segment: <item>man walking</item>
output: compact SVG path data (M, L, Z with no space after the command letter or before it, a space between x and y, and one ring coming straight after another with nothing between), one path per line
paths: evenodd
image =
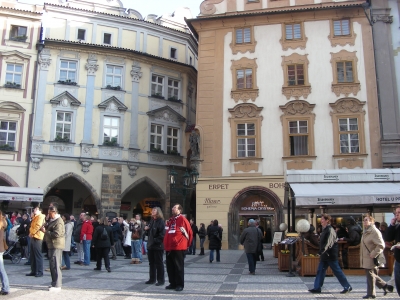
M25 275L29 276L42 277L43 275L43 261L42 246L44 234L40 229L42 228L45 222L45 215L41 211L40 207L35 207L33 211L34 216L32 220L31 225L29 229L30 245L30 252L31 272Z
M77 249L78 259L79 260L74 263L77 264L82 265L84 261L83 245L80 238L81 232L82 227L85 216L85 214L86 213L82 212L79 217L79 219L74 226L73 239L76 245Z
M65 247L65 228L64 223L58 212L58 203L51 203L49 207L48 212L49 220L45 227L42 227L42 231L45 235L45 240L47 244L48 250L48 254L50 267L50 271L52 280L51 285L49 288L49 291L60 291L62 284L62 274L61 270L62 262L62 253Z
M328 266L331 268L335 276L343 287L344 289L339 293L344 294L349 293L352 289L339 265L338 260L338 251L337 236L335 231L330 224L331 220L331 216L327 214L322 214L321 219L322 231L320 237L320 247L319 251L320 259L314 284L314 288L309 290L309 292L314 293L321 293L321 288L324 282L325 277Z
M262 239L262 235L261 231L256 226L256 222L253 218L248 221L248 228L244 229L240 237L240 244L244 245L249 267L249 275L255 275L256 266L256 262L258 257L258 253L259 245Z
M165 288L169 290L182 291L184 287L184 255L192 241L193 235L190 224L186 218L182 215L182 209L181 205L177 204L172 207L172 216L167 223L165 229L164 246L166 253L166 265L170 284Z
M396 206L395 216L391 221L389 226L385 231L385 235L384 237L385 241L391 241L395 240L395 245L391 248L394 252L395 261L394 266L394 279L398 295L400 296L400 225L395 224L400 222L400 205Z

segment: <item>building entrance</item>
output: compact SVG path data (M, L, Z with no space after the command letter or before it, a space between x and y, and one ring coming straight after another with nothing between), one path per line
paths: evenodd
M261 230L262 228L263 234L263 243L271 243L274 230L273 224L275 223L275 216L273 215L240 215L240 235L247 226L249 220L252 219L259 221L259 226Z

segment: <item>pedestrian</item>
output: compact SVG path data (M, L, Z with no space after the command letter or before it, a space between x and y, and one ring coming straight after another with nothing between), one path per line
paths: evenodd
M216 261L220 263L220 251L222 242L222 230L218 225L218 220L214 220L213 222L213 226L210 227L208 232L209 242L209 248L210 252L209 257L209 262L212 263L214 259L214 249L216 252Z
M197 227L193 218L191 218L190 221L191 228L193 233L193 238L192 242L189 246L189 255L195 255L196 249L196 234L198 234L198 227Z
M122 223L124 226L123 234L124 233L123 247L125 254L125 259L131 259L130 264L133 264L132 255L132 241L131 236L130 225L131 221L133 222L133 219L131 219L131 220L128 224L126 221L127 220L122 219Z
M85 214L80 235L80 242L82 245L83 250L84 254L84 262L79 265L88 266L90 265L90 253L91 243L93 231L93 227L90 220L90 216Z
M135 219L131 219L130 227L131 237L132 258L131 264L141 264L142 262L142 231L141 224L140 220Z
M200 249L201 251L199 255L205 255L204 250L204 243L206 235L205 223L200 223L200 226L198 234L199 235L200 243Z
M394 240L395 244L392 248L394 254L395 261L394 272L395 277L394 275L395 284L397 291L397 292L400 297L400 225L395 223L400 223L400 205L397 205L396 208L395 213L395 217L391 219L389 227L386 229L385 234L385 240L389 242Z
M62 270L69 270L70 268L70 259L71 239L74 224L71 222L69 214L64 214L62 217L63 220L65 225L65 246L62 253Z
M261 247L260 246L259 251L257 254L257 261L264 261L263 247ZM261 232L262 236L262 240L264 238L265 231L263 227L260 224L260 220L256 220L256 228L258 228ZM261 240L261 243L262 245L262 241Z
M383 252L385 245L381 232L378 230L374 224L374 218L368 215L363 218L364 231L361 240L361 265L365 270L367 281L367 295L362 298L365 299L372 299L376 298L376 293L375 284L379 288L384 290L384 295L386 295L388 291L393 291L393 286L388 286L385 281L381 279L378 275L379 267L374 264L374 258Z
M322 229L320 237L320 244L319 249L320 261L318 266L317 273L314 283L314 288L310 289L309 292L314 293L321 293L321 288L324 282L325 277L328 266L331 268L335 276L343 287L344 289L339 293L344 294L349 293L352 289L351 285L348 282L346 277L340 267L338 261L338 250L337 237L336 232L330 224L331 222L331 216L325 213L321 215L321 221Z
M142 253L143 255L147 255L147 249L148 235L146 231L144 229L143 231L142 238L143 236L142 243ZM147 226L147 222L143 220L142 223L142 229L143 229Z
M45 216L39 207L35 207L33 211L34 216L31 222L29 230L30 244L30 252L31 272L25 275L29 276L42 277L43 275L43 261L42 246L43 242L44 234L41 229L45 224Z
M73 239L76 245L77 249L78 260L73 263L76 264L83 265L84 259L83 245L81 242L81 233L82 227L86 214L83 212L82 212L79 217L79 219L74 226Z
M147 249L148 253L149 267L149 280L144 283L149 284L155 284L156 286L160 286L164 285L165 281L164 274L164 265L163 261L164 247L163 242L165 234L165 226L164 221L163 214L160 207L153 207L151 213L151 219L149 224L144 228L148 236Z
M101 269L102 259L104 259L104 264L107 271L111 272L109 255L110 249L114 244L114 239L112 229L108 224L108 220L106 216L100 219L99 225L96 228L93 234L93 243L92 247L96 248L96 268L93 270L100 271Z
M181 205L177 204L172 207L172 215L167 224L165 229L166 231L164 239L164 246L166 253L166 262L169 284L166 289L170 290L181 291L184 289L184 255L192 241L193 235L189 221L182 215L182 209Z
M253 219L249 219L248 224L248 228L244 229L240 237L240 244L244 246L244 249L247 257L249 268L249 275L255 275L256 266L257 258L262 239L262 235L261 231L256 226L256 221Z
M360 244L361 238L361 229L359 225L357 224L353 218L352 217L349 221L349 226L347 227L348 237L343 237L338 239L342 241L347 241L347 246L356 246ZM348 249L347 247L343 249L342 254L342 260L344 268L347 269L348 267Z
M8 295L10 291L8 276L5 269L4 265L3 254L5 251L5 238L4 234L7 227L7 222L2 211L0 211L0 241L4 241L0 243L0 274L2 286L0 293L0 295Z
M115 260L117 259L117 255L120 255L120 252L117 251L122 251L121 245L120 242L122 234L121 228L117 220L117 218L113 218L111 223L111 227L113 238L113 246L111 246L112 257L111 259Z
M20 238L21 252L22 259L28 259L29 264L30 264L29 259L30 255L29 254L29 249L30 241L29 234L30 222L28 214L23 214L22 219L22 224L21 222L19 229L18 227L17 233Z
M62 253L65 247L65 226L63 221L61 217L58 212L58 203L54 202L50 204L48 210L48 214L49 218L48 223L40 229L45 235L45 240L47 244L50 268L51 278L51 286L49 287L49 291L60 291L62 286L62 273L61 269L62 261Z

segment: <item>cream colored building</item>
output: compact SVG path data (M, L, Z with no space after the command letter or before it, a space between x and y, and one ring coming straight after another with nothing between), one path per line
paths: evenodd
M249 218L258 218L266 231L266 242L270 242L274 231L278 230L280 223L288 221L285 216L288 205L285 201L285 170L363 168L368 169L381 167L380 133L371 26L362 6L363 1L342 1L338 2L297 0L272 1L268 0L207 0L200 3L201 15L196 19L187 20L188 25L199 39L198 96L197 102L196 129L201 136L199 164L200 178L197 187L197 223L204 222L207 226L211 219L217 218L224 228L223 248L237 249L239 243L238 239ZM308 217L308 210L297 210L298 217Z
M92 214L123 215L129 218L138 212L148 217L152 206L161 206L164 212L170 214L170 201L182 202L181 196L170 193L168 182L168 170L172 167L181 172L185 170L188 153L188 129L195 121L195 97L197 81L197 42L188 30L187 26L178 20L166 21L162 18L150 18L146 22L138 11L124 8L119 0L70 0L45 3L43 19L44 38L39 56L37 98L34 117L29 186L43 188L45 193L44 208L52 201L58 201L65 212L77 214L83 210ZM174 28L163 26L173 21Z
M27 187L29 151L29 140L33 107L35 99L35 79L37 56L36 43L40 33L42 14L42 6L23 4L13 0L0 1L0 30L1 34L0 53L0 186Z

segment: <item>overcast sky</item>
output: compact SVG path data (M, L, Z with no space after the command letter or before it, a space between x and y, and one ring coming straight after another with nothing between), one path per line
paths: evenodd
M203 0L121 0L125 8L131 8L137 10L144 18L149 14L155 14L159 16L168 13L172 13L176 8L183 7L189 7L191 11L194 19L199 13L199 7ZM25 3L38 4L42 4L47 1L39 0L18 0L18 2Z

